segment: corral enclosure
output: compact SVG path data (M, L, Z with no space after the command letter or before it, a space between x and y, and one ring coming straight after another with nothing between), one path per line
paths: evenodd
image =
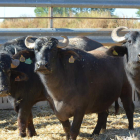
M0 139L3 140L13 140L11 139L17 140L21 139L25 140L29 139L34 140L38 139L45 140L53 140L51 139L58 140L65 139L65 135L62 127L58 120L55 116L50 107L46 105L45 107L38 106L33 109L34 121L36 131L38 135L31 138L22 138L18 137L17 120L17 114L12 110L0 110ZM94 139L105 140L140 140L140 117L139 110L136 110L134 114L134 126L135 130L131 131L128 130L128 121L124 111L121 107L117 116L114 115L114 107L110 107L110 113L108 118L107 127L107 131L101 135L90 138L89 136L92 132L97 122L97 115L95 114L85 115L80 131L80 133L77 139L82 140ZM67 30L60 29L56 29L52 28L46 30L42 29L36 30L37 29L31 30L18 29L20 30L14 29L2 29L0 35L0 40L1 44L8 40L16 37L30 34L34 35L52 35L57 37L62 34L66 35L68 34L70 38L80 34L89 36L92 38L95 36L95 40L105 44L111 44L115 43L110 39L111 30L106 29L106 30L99 29L95 30L95 34L93 33L91 29L85 29L79 30L75 29L65 29ZM134 2L127 0L122 1L120 0L112 0L108 1L98 0L99 1L93 0L89 0L87 3L86 0L70 1L64 0L60 1L51 0L48 2L41 0L27 2L26 0L18 1L18 0L14 2L10 0L4 2L0 0L0 6L30 6L59 6L63 7L64 6L79 6L83 7L83 5L89 7L97 7L101 8L104 7L111 8L109 7L116 8L116 7L123 8L140 8L140 2L137 0ZM2 103L7 102L5 98ZM39 30L43 30L41 32L37 33ZM52 20L50 20L50 24L52 24ZM46 32L50 30L49 34ZM139 29L134 29L137 30Z

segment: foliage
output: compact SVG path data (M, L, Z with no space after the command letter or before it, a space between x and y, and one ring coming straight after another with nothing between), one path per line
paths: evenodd
M42 16L43 14L43 16L48 14L48 8L42 7L37 7L37 9L36 7L34 11L37 17L38 16Z
M140 22L132 19L133 20L126 20L124 15L124 19L116 20L118 19L69 19L53 19L53 28L114 28L120 26L126 26L129 28L140 28ZM50 22L49 23L49 19L45 18L41 19L16 19L4 20L4 21L0 23L0 28L47 28L50 26L48 26ZM81 12L75 15L72 16L75 17L107 17L109 18L116 17L118 16L113 16L109 13L111 12L104 12L92 11L90 12ZM58 14L54 16L61 16Z
M137 16L140 17L140 9L138 9L138 11L136 13Z
M96 11L100 13L101 12L106 12L106 11L110 12L111 16L112 15L115 9L113 8L102 8L104 9L96 8L66 8L58 7L54 7L53 10L53 15L55 16L59 14L59 15L64 16L69 16L81 13L82 12L89 12L89 13L93 11ZM47 8L41 7L37 7L37 9L36 7L34 11L36 15L37 16L48 16L49 10L47 6Z

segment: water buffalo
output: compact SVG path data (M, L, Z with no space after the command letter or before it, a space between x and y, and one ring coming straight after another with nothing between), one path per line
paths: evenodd
M70 38L69 41L69 46L72 47L78 48L86 51L90 51L98 48L102 46L104 46L100 43L95 41L88 38L84 36L78 36L80 37Z
M133 129L133 120L134 104L133 106L131 87L129 83L124 69L123 62L123 58L117 58L106 55L107 50L103 47L92 51L86 52L80 49L66 47L68 44L68 38L64 36L64 43L60 42L56 39L51 37L39 37L36 41L32 43L27 40L31 38L30 36L25 39L25 43L28 48L34 48L34 51L36 59L35 70L40 77L48 93L53 100L54 111L57 117L62 121L67 121L67 127L69 131L71 140L76 140L84 115L90 113L98 113L100 122L98 124L98 132L103 122L105 117L101 118L112 103L120 97L127 115L129 122L129 129ZM73 116L74 117L71 129L69 123L69 118Z
M126 71L131 84L135 87L136 94L137 92L140 98L140 32L136 31L132 31L126 34L125 35L125 36L120 37L116 34L120 33L118 32L124 29L127 29L127 27L118 27L112 31L112 39L116 42L121 42L122 44L122 46L116 46L109 49L108 54L116 57L125 56L123 55L127 56L125 57L126 59L124 60L125 66ZM115 52L117 53L112 53Z
M26 136L26 129L27 127L29 137L30 136L32 136L36 135L35 128L34 129L32 114L31 109L34 104L39 101L48 100L45 95L44 93L45 91L43 86L37 74L34 73L34 60L28 56L24 56L20 61L13 57L14 53L15 55L15 49L17 52L23 50L27 50L24 43L25 37L22 37L17 39L9 41L2 46L0 48L0 97L10 95L8 97L10 101L14 106L15 111L18 113L18 120L19 134L22 138Z
M32 106L37 102L46 100L50 102L51 102L49 96L45 96L44 92L46 92L43 85L40 80L40 79L37 74L34 73L34 53L33 51L30 55L28 52L29 49L25 46L24 41L25 41L25 37L22 37L9 41L0 47L0 97L8 96L8 97L10 101L14 106L15 111L18 113L18 120L19 134L22 138L26 136L26 130L27 128L30 137L36 135L35 129L33 123L32 113L31 110ZM101 46L101 44L91 40L85 37L76 37L78 38L71 39L71 47L77 47L74 45L76 45L75 41L79 41L78 45L82 40L82 48L80 49L90 50L94 49L99 46ZM67 129L65 126L65 122L64 122L60 120L62 124L67 136ZM102 128L106 129L106 119ZM21 55L20 51L24 51L24 55ZM35 37L30 40L31 42L37 38ZM97 127L98 129L98 124Z

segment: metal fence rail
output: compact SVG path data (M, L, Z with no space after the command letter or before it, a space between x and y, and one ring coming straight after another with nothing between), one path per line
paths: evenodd
M86 36L94 40L102 43L109 46L115 44L117 44L111 39L111 35L112 29L101 29L103 28L94 29L90 28L86 29L82 29L66 28L46 28L48 29L42 28L34 29L30 29L24 28L26 29L21 28L23 29L0 29L0 44L2 44L9 40L22 36L32 35L33 36L53 36L59 39L63 39L59 36L64 35L65 35L69 37L70 38L78 36ZM130 31L138 31L138 29L130 29L132 30L127 30L121 31L120 35L123 35Z
M140 20L140 18L122 18L124 17L120 18L116 18L112 17L114 18L106 17L0 17L0 19L106 19L113 20L111 19L122 20Z
M0 0L0 6L2 7L6 6L7 7L48 7L46 6L53 7L74 7L95 8L140 8L140 0L29 0L31 1L23 0Z

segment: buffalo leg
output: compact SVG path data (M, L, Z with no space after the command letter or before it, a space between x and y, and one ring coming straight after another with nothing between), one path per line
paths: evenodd
M65 120L67 121L59 121L61 122L66 135L66 140L69 140L70 138L70 124L69 120Z
M64 131L66 135L66 140L69 140L70 138L70 124L69 119L65 121L63 121L59 120L63 127ZM50 101L50 97L48 101L49 103L51 108L54 112L54 109L53 104L51 99Z
M32 109L26 109L29 107L25 108L20 108L18 114L18 121L19 135L22 137L26 137L26 129L28 125L28 119L30 115L30 110Z
M28 120L27 125L28 133L29 137L36 136L37 134L34 127L33 123L33 119L32 112L31 112L29 117Z
M126 113L126 115L128 119L129 123L129 127L128 127L131 131L133 128L133 118L134 106L133 102L129 102L124 100L126 99L121 98L121 100L123 104L124 109Z
M107 110L104 114L104 119L103 124L101 128L101 131L100 132L104 133L106 130L107 119L109 112Z
M123 104L124 109L126 113L127 119L128 117L129 124L129 128L130 130L133 129L133 119L134 105L132 99L132 89L130 85L130 87L126 86L124 86L122 90L121 96L120 97Z
M71 127L70 134L70 140L76 140L77 137L79 133L80 128L84 115L84 114L83 110L77 110L74 116L73 122Z
M97 124L92 134L92 136L96 134L99 135L101 128L104 129L106 129L106 125L108 113L107 111L103 111L105 112L98 113L98 119Z

